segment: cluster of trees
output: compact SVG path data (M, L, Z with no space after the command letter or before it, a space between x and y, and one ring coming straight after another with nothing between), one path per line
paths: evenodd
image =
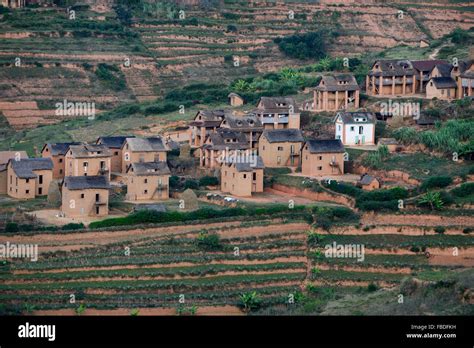
M276 38L274 41L282 52L288 56L291 57L304 60L309 59L320 59L325 57L327 53L326 50L326 34L322 31L315 32L311 32L303 34L298 34L282 38Z
M95 71L95 75L101 80L101 82L109 88L115 91L119 91L123 90L127 87L124 75L121 71L117 66L111 65L104 63L99 63Z

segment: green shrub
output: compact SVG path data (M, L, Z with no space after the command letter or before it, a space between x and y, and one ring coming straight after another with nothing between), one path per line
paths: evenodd
M357 207L362 210L367 211L397 211L398 209L398 200L393 200L391 201L368 201L357 203Z
M206 231L204 231L199 233L198 237L196 239L196 244L201 248L205 250L215 251L216 250L222 249L222 245L220 241L219 235L215 234L210 234Z
M474 183L472 182L468 182L470 183L464 183L460 185L461 186L455 188L450 191L452 195L456 196L457 197L466 197L470 195L474 194Z
M473 232L474 230L474 228L470 227L465 227L467 228L464 228L462 232L465 234L469 234Z
M193 179L188 179L185 181L184 188L187 189L199 189L199 182L197 180Z
M169 180L169 184L170 188L171 188L175 189L179 187L179 178L180 177L172 175L174 176L170 176Z
M368 283L367 290L369 292L374 292L378 290L378 286L374 283L370 283L369 285Z
M434 229L435 232L439 234L443 234L446 230L445 227L441 226L436 226Z
M177 211L161 212L151 211L145 210L132 213L125 217L113 218L92 222L89 226L90 229L113 227L114 226L126 226L142 224L156 223L179 222L233 217L242 216L273 216L278 213L304 213L305 206L295 206L292 210L286 205L277 205L270 207L262 207L247 210L241 207L221 209L203 208L190 212L181 212ZM304 217L309 219L309 216Z
M434 176L425 180L420 187L421 191L426 191L433 188L442 188L447 186L451 184L453 180L450 176Z
M69 223L61 227L62 230L75 230L84 229L85 227L86 226L82 223Z
M407 198L409 194L405 188L398 187L388 189L384 189L369 191L363 191L359 194L357 198L357 202L372 201L391 201L396 200L403 199Z
M17 223L13 222L9 222L6 224L5 231L6 232L11 232L9 233L15 232L19 232L19 225Z
M219 184L219 181L217 177L209 176L205 176L199 179L199 186L215 186Z
M338 182L334 180L330 180L330 184L325 184L323 185L333 191L355 197L362 193L362 189L359 188L351 184L346 183L342 182Z
M314 214L315 225L325 230L329 230L334 224L341 223L349 223L359 221L359 216L354 212L350 209L345 207L314 207L312 210Z

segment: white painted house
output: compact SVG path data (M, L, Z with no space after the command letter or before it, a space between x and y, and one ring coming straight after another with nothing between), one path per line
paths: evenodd
M374 114L370 112L338 112L334 120L335 124L335 138L341 140L343 144L347 146L358 145L375 145L375 128L376 118Z

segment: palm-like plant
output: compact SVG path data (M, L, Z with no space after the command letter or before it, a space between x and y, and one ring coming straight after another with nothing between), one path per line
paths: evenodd
M247 91L249 87L249 83L241 79L237 81L236 81L233 87L234 89L235 90L239 92L243 92Z
M81 304L75 311L77 315L79 315L83 314L86 308L85 304Z
M419 203L420 204L425 205L429 205L430 209L433 210L437 209L438 210L442 208L444 204L444 203L439 192L430 191L420 198Z
M248 313L253 310L257 309L260 305L260 298L256 291L252 291L254 292L244 293L246 294L241 294L240 299L242 308L243 307L244 312Z

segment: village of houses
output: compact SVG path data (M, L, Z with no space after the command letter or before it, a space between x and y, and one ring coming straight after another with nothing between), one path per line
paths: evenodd
M236 92L229 95L230 108L226 110L200 110L188 126L146 138L129 135L99 137L94 143L56 143L38 144L38 157L29 159L25 152L7 151L0 152L0 192L18 200L32 199L59 191L61 203L55 217L58 223L89 221L107 216L109 212L109 195L112 190L126 189L125 201L138 204L166 201L170 198L170 176L186 173L190 176L205 175L218 177L219 184L214 191L231 201L257 198L264 194L264 168L290 168L292 175L319 180L333 179L353 182L367 191L384 187L384 181L370 173L356 175L348 172L345 166L347 148L375 149L381 145L387 145L389 151L400 151L401 147L393 138L377 138L376 129L377 113L360 107L361 87L368 96L390 98L415 96L419 98L447 100L460 99L473 96L474 78L474 61L449 62L438 60L411 61L407 60L381 60L374 62L363 87L358 85L354 76L347 74L326 75L312 92L312 100L298 106L292 97L261 97L253 111L243 113L231 108L243 106L245 102ZM328 138L309 138L301 127L300 110L333 113L334 136ZM167 154L174 149L180 149L180 158L189 158L191 164L186 168L171 161ZM431 124L427 120L416 119L417 125Z

